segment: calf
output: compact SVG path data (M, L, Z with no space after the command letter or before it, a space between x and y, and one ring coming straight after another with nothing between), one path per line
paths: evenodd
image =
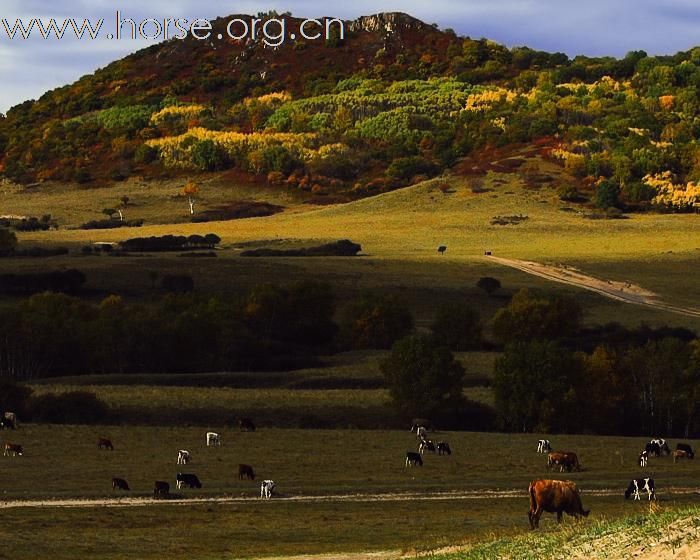
M451 455L451 450L448 442L439 441L436 446L438 455Z
M185 465L191 462L191 455L189 451L183 449L178 451L177 464L180 465L180 464Z
M6 443L4 447L4 456L23 456L23 449L21 445L9 443Z
M656 500L654 479L650 478L645 478L643 479L633 479L625 492L625 499L629 499L630 495L634 495L634 500L640 500L640 490L647 492L649 500Z
M250 480L255 480L255 474L252 466L244 464L238 464L238 478L242 480L242 479L246 478Z
M649 453L645 450L644 449L639 456L638 460L640 467L646 467L648 463Z
M413 466L423 466L423 461L420 453L418 453L407 451L406 454L405 465L406 467Z
M261 491L260 496L261 498L270 499L274 490L276 486L274 481L270 480L264 480L261 484Z
M541 453L543 454L550 453L552 450L551 444L549 440L545 439L540 439L539 441L538 439L537 453Z
M99 439L98 437L98 444L97 442L98 449L106 449L113 450L113 445L110 439L100 437Z
M154 499L161 498L169 498L169 491L170 487L168 482L162 481L156 481L154 486L154 490L153 495Z
M118 490L130 491L129 485L128 485L127 481L121 478L117 478L115 477L113 478L112 479L112 486L113 490L119 489Z
M195 474L182 473L177 473L176 478L176 484L178 489L180 489L184 486L191 488L201 489L202 485L199 479Z
M675 463L680 459L691 459L694 458L690 455L689 455L687 451L683 450L675 450L673 453L673 462Z
M218 433L214 432L207 432L206 435L206 445L209 446L219 446L221 445L221 441L220 436Z
M686 452L689 459L694 459L694 452L692 448L689 444L679 443L678 443L676 447L676 450L684 451Z
M238 422L239 427L240 431L246 431L246 432L250 431L254 432L256 428L253 422L250 418L241 418Z
M427 451L434 453L436 452L436 450L435 446L431 440L422 439L420 443L418 448L419 454L423 454Z

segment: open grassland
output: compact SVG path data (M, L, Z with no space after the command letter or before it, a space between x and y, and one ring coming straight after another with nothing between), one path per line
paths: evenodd
M283 496L398 492L443 492L486 489L524 492L532 478L549 476L545 456L535 453L538 434L523 435L447 432L431 434L432 440L448 440L454 452L451 456L426 455L423 468L404 468L405 451L417 448L415 436L408 431L362 430L287 430L259 428L256 432L244 433L223 426L193 427L97 427L25 425L17 432L2 432L2 440L24 444L27 453L21 457L2 457L2 492L6 498L106 497L112 494L110 483L112 476L127 478L135 495L149 495L155 479L174 481L178 469L197 473L203 484L203 490L182 490L185 496L239 495L253 497L260 491L255 483L237 480L237 464L242 463L253 465L259 478L273 478ZM583 490L612 489L621 496L630 478L642 472L635 462L645 438L602 437L561 435L551 437L555 449L576 451L584 469L580 472L553 475L577 481ZM697 487L700 462L688 460L674 464L669 457L652 458L646 471L654 475L660 498L671 498L675 488ZM205 447L206 428L222 433L222 448ZM175 465L178 449L188 449L193 455L193 463L185 467ZM109 437L115 445L114 451L97 450L97 436Z
M652 507L648 512L617 519L606 519L582 526L571 526L564 530L522 535L497 539L491 542L465 548L457 552L430 554L430 558L437 560L481 560L489 558L507 558L511 560L562 559L573 559L606 558L616 560L635 558L650 560L661 560L673 558L692 559L700 557L700 508L695 507L667 508Z
M25 457L2 457L1 491L4 500L99 498L112 497L111 476L126 477L133 490L128 496L148 496L156 479L168 480L175 493L186 498L227 496L245 499L228 503L204 502L166 503L129 507L128 500L112 508L94 504L68 508L55 506L14 508L2 517L3 554L8 558L130 558L246 558L279 555L379 551L426 551L453 545L467 545L497 538L509 539L528 531L526 487L533 478L570 478L580 485L585 507L593 510L589 518L576 526L568 519L563 532L557 529L552 515L542 517L543 542L558 542L582 531L595 532L599 520L649 511L647 502L624 501L622 493L630 478L641 473L634 461L643 442L642 438L552 436L554 446L578 451L585 469L579 473L547 473L544 456L534 453L537 434L435 433L432 438L449 440L454 451L450 457L425 456L425 467L408 469L403 466L404 452L415 447L415 437L409 431L319 431L260 429L250 434L215 426L222 434L222 448L205 448L203 429L179 428L42 426L26 425L10 436L27 447ZM684 489L697 486L700 466L691 461L674 465L669 458L652 459L647 470L656 478L660 505L664 511L695 504L700 498ZM259 478L273 478L278 486L278 495L267 503L258 500L258 482L239 481L235 473L238 462L254 465ZM175 472L195 472L203 482L202 490L175 490ZM174 462L179 448L190 449L194 462L183 468ZM111 436L115 451L99 451L95 445L98 435ZM351 499L288 500L293 497L319 498L329 495L347 496ZM484 554L467 558L497 558Z
M135 236L216 232L223 240L218 259L188 259L171 255L114 258L69 256L40 260L2 259L0 270L76 267L88 274L88 287L98 294L117 293L142 297L150 292L149 270L163 274L182 272L193 275L197 290L215 293L239 293L251 285L268 281L285 283L312 278L332 282L342 299L364 289L388 289L403 296L414 309L420 326L428 324L436 305L464 297L488 319L504 300L484 297L473 285L482 276L494 276L502 280L505 295L525 286L577 295L586 310L589 323L615 320L630 325L646 323L684 325L697 329L700 322L666 312L638 309L572 288L558 286L488 262L482 255L486 249L499 256L570 264L593 276L631 282L651 290L670 303L700 307L700 295L692 273L700 264L700 220L697 215L633 214L622 220L588 219L558 199L554 186L528 189L517 175L492 173L484 180L485 192L473 193L471 179L452 176L351 203L321 208L294 206L293 210L273 216L224 222L164 224L116 230L66 230L20 234L21 243L63 245L76 249L89 242L116 241ZM345 237L362 244L365 258L275 258L245 259L237 256L241 247L311 245ZM490 225L495 216L528 216L517 225ZM274 201L283 194L258 187L259 199ZM435 253L439 244L449 247L444 257Z
M634 526L634 521L626 521L621 517L650 511L647 504L626 502L618 497L584 497L586 507L592 508L591 518L577 524L567 519L563 529L557 528L551 515L543 517L540 532L528 537L516 537L527 532L527 497L460 500L446 499L424 501L406 500L366 502L339 502L297 503L280 500L263 503L258 500L243 504L196 504L184 506L153 505L148 507L34 508L13 509L4 519L0 534L3 538L2 556L16 560L94 558L114 560L137 557L141 559L234 559L334 553L334 558L345 559L347 553L357 553L356 558L369 558L371 552L379 552L379 558L397 559L403 552L413 557L441 547L472 544L499 537L509 543L527 542L530 555L513 556L520 559L555 558L541 552L555 550L555 544L564 543L578 536L577 544L601 533L601 518L617 520L607 526ZM687 496L661 502L665 520L677 517L673 512L692 503ZM450 558L496 559L495 548L484 548L485 553ZM642 537L650 534L641 528L635 533ZM500 550L517 552L518 548L511 546ZM663 530L660 522L655 529Z

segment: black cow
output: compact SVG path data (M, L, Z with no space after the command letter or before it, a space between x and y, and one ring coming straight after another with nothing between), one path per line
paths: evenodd
M242 480L242 479L246 478L250 480L255 480L255 474L252 466L245 464L239 464L238 469L238 478Z
M693 459L694 459L694 452L692 448L689 444L679 443L678 443L676 447L676 450L685 451L686 454L688 458Z
M633 479L625 492L625 499L629 499L632 494L635 500L640 500L640 490L648 492L648 500L656 500L654 478L645 478L643 479Z
M116 477L112 478L112 486L113 490L120 489L118 490L130 491L129 485L128 485L127 481L121 478L117 478Z
M180 489L184 486L191 488L202 488L202 484L198 478L195 474L181 473L177 473L176 480L177 484L177 488Z
M441 441L436 444L437 450L438 455L451 455L451 450L448 442L445 442Z
M405 467L414 466L423 466L423 461L420 453L408 451L406 453Z
M10 419L6 418L0 418L0 429L12 429L12 430L16 429L15 423Z
M153 495L154 499L159 498L168 498L169 494L170 486L168 482L162 481L156 481L155 483Z
M253 422L250 418L241 418L238 422L239 427L240 431L249 431L254 432L256 428Z

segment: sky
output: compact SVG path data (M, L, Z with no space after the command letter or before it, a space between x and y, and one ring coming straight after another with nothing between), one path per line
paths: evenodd
M36 35L27 40L8 38L1 23L4 18L13 27L16 19L48 18L105 19L105 33L114 26L116 10L137 21L147 18L213 18L238 13L254 13L274 9L280 12L291 11L295 16L308 17L332 16L350 19L383 11L403 11L429 23L436 23L442 28L452 28L461 35L493 39L510 47L524 45L541 50L565 52L571 56L579 54L624 56L628 51L642 49L651 54L671 54L700 44L700 3L696 0L503 0L358 0L339 2L324 0L206 0L0 0L0 113L23 101L37 98L49 90L69 83L151 43L131 40L111 40L43 39Z

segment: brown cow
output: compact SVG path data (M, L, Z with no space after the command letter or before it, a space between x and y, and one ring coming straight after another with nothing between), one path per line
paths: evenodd
M570 481L550 480L535 480L529 485L530 507L528 514L530 525L533 530L538 527L540 518L543 512L557 513L557 522L561 523L563 512L574 517L582 516L588 517L590 510L584 510L576 483Z
M580 471L581 469L577 454L573 452L550 452L548 455L548 460L547 465L550 470L555 466L560 466L560 472L564 472L565 468L569 473L573 470Z
M23 456L23 449L21 445L9 443L6 443L4 447L4 456L10 456L8 455L17 456Z
M113 490L120 489L118 490L130 491L129 485L125 479L115 477L113 478L112 479L112 486Z
M107 449L112 450L114 449L111 440L104 438L100 437L99 439L98 437L98 444L97 442L98 449Z
M239 464L238 469L238 478L242 480L244 478L251 480L255 480L255 474L252 466L244 464Z
M673 462L675 463L680 459L691 459L694 457L687 452L688 451L678 449L674 451L673 452Z

